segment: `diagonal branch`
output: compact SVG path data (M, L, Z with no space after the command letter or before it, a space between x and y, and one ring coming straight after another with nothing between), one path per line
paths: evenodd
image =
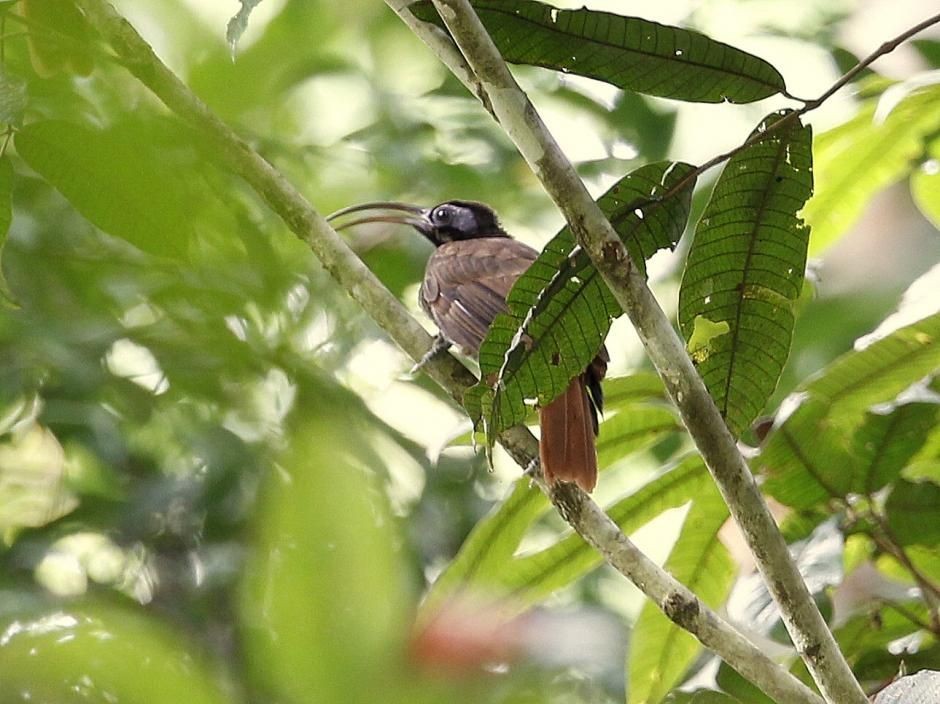
M110 45L121 62L171 110L203 134L226 165L249 183L297 236L308 244L330 273L403 350L417 361L431 345L431 338L395 297L384 287L284 176L254 151L220 120L163 64L137 32L106 0L75 0L92 26ZM785 704L822 704L819 697L763 653L682 585L635 548L619 528L587 495L573 487L550 491L544 483L538 483L569 523L618 570L639 586L677 624L693 633L699 640L774 699ZM437 356L425 368L434 380L458 401L475 377L451 356ZM538 456L537 441L525 427L516 427L501 433L500 442L523 468ZM451 45L449 61L458 65ZM450 41L440 35L434 41Z
M865 704L867 700L807 589L745 461L673 327L648 288L643 276L637 272L617 235L576 174L523 91L519 87L468 0L433 0L435 7L477 77L498 120L565 217L575 235L630 318L743 534L797 649L827 701L840 704ZM583 503L586 497L573 495L576 504Z

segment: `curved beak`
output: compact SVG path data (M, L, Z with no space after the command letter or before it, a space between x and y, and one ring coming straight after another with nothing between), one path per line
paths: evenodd
M430 231L432 226L429 216L429 209L406 203L394 201L376 201L342 208L327 216L326 220L332 223L336 219L348 214L367 211L398 211L389 213L381 213L357 217L333 227L337 231L360 224L378 222L408 225L423 233Z

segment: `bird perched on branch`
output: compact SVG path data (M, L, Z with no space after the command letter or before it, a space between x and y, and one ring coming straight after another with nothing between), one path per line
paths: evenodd
M441 331L434 345L419 363L419 367L435 354L457 344L467 355L476 356L490 325L498 314L507 310L506 298L514 283L536 259L538 252L527 245L511 238L501 226L494 211L484 204L472 201L453 200L429 207L389 201L367 203L344 208L329 216L330 221L351 213L373 212L340 224L336 229L376 222L404 224L413 227L437 248L428 261L419 295L420 304ZM540 459L543 475L548 482L574 482L587 491L593 490L597 476L596 436L598 431L598 415L602 408L602 384L609 358L605 347L583 373L573 379L565 392L539 410L541 432Z

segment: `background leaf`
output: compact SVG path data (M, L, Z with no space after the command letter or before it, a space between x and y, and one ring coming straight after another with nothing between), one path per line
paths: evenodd
M809 232L797 214L812 191L811 129L781 113L766 117L751 136L759 140L736 155L726 164L700 221L687 260L679 295L679 324L688 341L703 321L728 326L726 333L712 335L705 344L692 352L694 362L733 434L740 435L763 408L775 388L789 352L794 322L793 306L801 293ZM787 118L789 123L760 138L770 125Z
M876 105L874 99L857 115L849 121L817 136L813 144L814 176L818 186L803 212L803 216L812 229L809 255L818 257L856 221L875 193L909 173L912 164L924 151L924 140L940 127L940 85L907 96L881 121L875 118Z
M487 410L487 433L490 438L505 428L523 421L534 398L542 406L560 394L575 375L580 374L597 354L610 327L611 320L622 312L588 257L575 242L567 226L548 243L532 266L519 278L507 298L509 312L496 318L480 348L481 386L494 386L494 393L482 403ZM633 261L640 263L660 249L675 247L687 221L694 181L690 180L680 191L665 199L656 199L683 181L692 169L688 164L662 162L641 167L616 183L597 202L627 246ZM483 388L475 393L485 396L491 393Z
M3 250L12 220L12 192L14 180L14 173L12 164L8 157L0 158L0 296L12 302L14 298L4 275L2 266L3 260Z
M101 131L61 121L42 121L29 124L16 133L15 142L18 153L28 164L61 192L79 212L101 229L150 253L177 258L182 258L191 235L188 213L198 211L179 176L173 173L151 147L149 135Z
M712 484L695 497L677 541L664 566L675 578L694 591L702 601L713 608L717 608L727 596L736 576L734 563L718 536L718 531L728 518L727 507ZM633 630L629 653L629 704L660 702L678 681L702 647L697 640L666 617L657 606L647 601Z
M29 604L8 590L3 595L4 606L0 612L0 680L4 684L0 698L3 702L24 701L84 702L88 701L159 702L184 701L199 704L221 704L232 701L232 692L218 668L218 663L212 663L180 634L138 611L100 603L79 603L39 606L34 604L22 610L14 608L18 602Z
M511 63L530 64L605 81L621 88L651 95L689 101L747 103L785 91L784 79L774 67L757 57L693 31L660 24L638 18L591 10L560 10L549 5L528 0L474 0L473 7L505 59ZM422 2L410 7L417 17L442 25L430 2Z

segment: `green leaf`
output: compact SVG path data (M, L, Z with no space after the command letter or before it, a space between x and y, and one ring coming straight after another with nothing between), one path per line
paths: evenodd
M930 432L937 425L939 404L926 402L912 402L895 406L887 413L868 412L864 422L853 439L853 448L858 461L858 467L855 471L855 491L864 494L871 494L897 479L910 460L923 446Z
M21 125L22 118L28 103L27 85L24 80L11 74L4 70L0 70L0 123L8 125Z
M717 608L727 597L735 577L735 565L717 533L728 517L727 507L713 485L706 485L694 500L677 541L664 566L673 576L692 590L707 605ZM660 702L675 685L702 648L695 638L668 619L657 606L647 600L633 630L628 659L630 689L628 699L631 704Z
M939 313L888 334L864 348L847 353L802 385L789 402L800 405L776 423L759 455L751 461L752 468L767 475L765 490L784 504L801 509L810 508L832 497L840 497L869 483L877 485L883 477L891 477L911 445L921 442L908 440L908 432L899 432L894 449L887 429L878 424L891 422L870 418L871 427L863 428L865 414L871 406L893 400L899 393L940 366L940 317ZM930 415L927 410L906 409L900 405L896 411L914 416L901 417L902 426L909 422L914 429L927 422L920 414ZM881 459L851 444L855 432L862 447L875 440L879 432L884 433Z
M14 302L14 298L3 273L2 264L2 255L12 220L13 213L12 208L12 192L14 180L14 173L11 161L5 155L0 161L0 296L10 302Z
M240 608L246 662L255 680L278 701L365 702L399 659L406 608L394 544L394 528L383 494L350 456L365 439L357 435L352 422L320 398L316 405L306 400L295 411L288 443L270 472L255 516L253 545L245 566ZM343 438L346 451L337 451L336 438Z
M601 427L603 432L598 437L597 444L598 462L599 466L606 467L643 447L648 446L666 434L676 432L682 432L684 428L672 409L666 406L645 405L626 406L610 419L604 422Z
M74 703L94 701L147 702L190 702L194 704L222 704L232 701L231 686L219 674L219 664L209 662L195 645L154 618L145 616L142 609L133 610L92 603L70 603L30 609L23 613L9 608L15 599L8 592L3 595L4 612L0 618L0 680L3 684L0 699L4 702L22 701Z
M936 546L940 539L940 485L929 481L911 482L901 479L893 487L885 505L885 510L892 538L902 546L911 545Z
M530 526L548 507L548 499L524 477L516 482L510 495L475 526L456 555L433 585L423 604L422 615L429 615L444 601L460 590L475 585L485 586L498 581Z
M940 139L934 139L930 144L927 150L927 157L912 174L910 186L913 199L922 214L933 224L935 228L940 229Z
M936 313L905 327L898 329L860 350L855 350L840 357L802 387L806 392L829 403L831 416L850 416L863 413L872 405L891 400L899 393L916 381L940 368L940 313Z
M143 130L127 133L109 132L58 121L43 121L27 125L16 133L15 140L17 151L24 161L64 195L78 211L99 228L152 254L182 258L191 235L190 214L198 209L188 195L185 184L148 143L148 136Z
M621 88L651 95L689 101L747 103L785 91L784 79L773 66L759 58L695 32L636 18L585 9L560 10L546 4L524 0L473 0L472 5L504 58L511 63L528 64L602 80ZM443 25L429 2L420 2L411 7L413 13L421 19Z
M638 372L627 376L610 378L605 379L603 385L605 410L614 411L624 405L632 404L639 401L666 400L666 393L661 378L654 372Z
M599 350L613 320L622 311L584 251L577 245L567 226L550 241L526 273L516 282L507 299L509 312L496 317L480 349L481 386L494 386L494 392L483 389L469 394L468 412L481 411L490 440L502 429L523 422L533 404L545 405L559 395L574 377L584 371ZM660 249L675 247L687 221L694 181L683 182L693 168L687 164L663 162L644 166L618 181L597 202L623 240L637 265ZM667 198L658 198L681 183L681 190Z
M777 113L765 118L750 137L756 141L733 157L726 166L697 227L682 280L679 297L679 324L690 345L697 330L699 346L692 353L693 360L733 434L740 435L761 411L774 390L788 355L794 322L793 308L801 292L809 232L797 214L812 191L811 130L787 113ZM778 120L787 120L786 125L767 131Z
M813 151L817 187L814 195L802 212L813 233L809 253L813 258L823 253L854 223L877 192L908 174L924 150L924 139L940 129L940 85L910 95L903 100L881 121L875 119L876 106L874 99L852 120L818 136L815 141Z
M594 569L602 562L601 556L576 533L571 533L553 545L535 553L517 558L499 571L499 584L525 603L535 603ZM698 455L690 455L679 463L607 509L609 515L625 533L631 533L665 511L683 504L709 488L710 480L706 467Z
M462 589L476 587L491 590L496 587L510 591L526 591L522 602L533 603L580 576L599 563L600 557L574 533L542 553L520 558L512 558L529 528L548 508L548 500L524 478L518 481L509 496L475 527L455 557L434 584L424 602L421 614L428 615L446 599ZM682 430L673 412L664 407L637 405L625 409L601 424L601 437L610 439L608 448L599 445L599 452L619 459L650 446L667 433ZM699 478L708 476L697 455L681 465L627 499L628 508L621 508L619 503L610 510L614 521L622 513L631 521L646 522L670 506L661 503L662 498L693 476ZM567 568L562 574L555 570L565 563ZM688 490L683 501L693 496ZM538 578L532 575L533 570L539 573Z

